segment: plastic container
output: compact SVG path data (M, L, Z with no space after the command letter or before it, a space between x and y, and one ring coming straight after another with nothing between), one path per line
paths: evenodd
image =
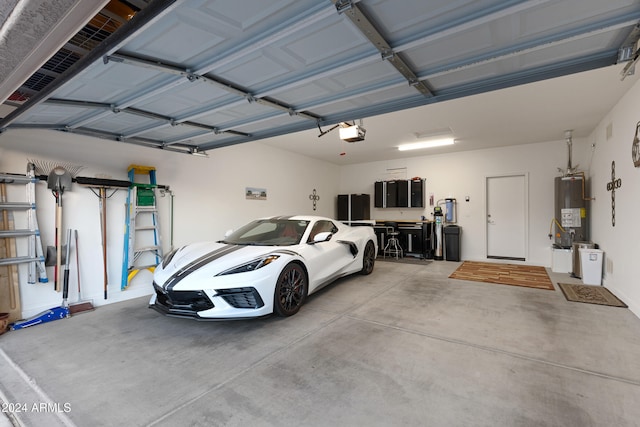
M580 278L582 277L581 268L580 249L595 249L595 244L591 242L574 242L572 245L573 256L573 260L572 269L573 277Z
M586 285L596 285L600 286L602 283L602 267L603 251L598 249L580 248L579 250L580 254L582 275L582 282Z
M572 249L556 248L552 248L552 271L558 273L572 273Z
M443 228L444 233L445 247L445 253L447 261L460 261L460 235L461 227L456 225L448 225Z

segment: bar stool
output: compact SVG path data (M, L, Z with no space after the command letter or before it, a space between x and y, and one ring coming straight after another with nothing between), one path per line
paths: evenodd
M387 233L388 239L386 244L383 250L383 257L386 257L386 255L393 256L397 259L399 257L403 257L403 250L399 243L398 237L399 233L397 228L398 226L396 222L385 222L385 226L387 229Z

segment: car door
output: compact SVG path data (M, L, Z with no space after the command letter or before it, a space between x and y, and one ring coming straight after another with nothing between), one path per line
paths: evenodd
M343 243L338 243L339 237L339 229L332 221L326 220L319 220L313 225L305 246L303 255L306 259L309 276L309 292L339 277L342 270L353 261L353 257L350 252L349 247ZM316 235L323 232L332 232L331 240L318 242L313 242Z

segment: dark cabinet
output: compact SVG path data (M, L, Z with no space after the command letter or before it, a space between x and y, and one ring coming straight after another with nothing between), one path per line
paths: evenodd
M434 252L432 247L433 229L433 222L402 222L398 224L398 238L399 244L402 249L405 256L410 256L429 259L433 258ZM381 256L388 240L388 230L386 226L382 224L377 224L374 228L377 236L379 252Z
M410 198L408 181L404 180L396 181L397 188L396 207L410 207L409 200Z
M424 179L414 179L410 180L377 181L374 185L374 207L379 208L420 208L424 207Z
M410 199L411 203L411 207L424 207L424 180L420 179L415 179L410 181L411 197Z
M382 208L385 207L384 201L385 199L385 182L381 181L377 181L374 185L374 207L378 208Z
M351 194L349 195L338 195L338 212L337 219L341 221L347 221L370 220L370 194Z
M386 186L385 207L398 207L397 200L398 190L398 186L396 181L386 181Z
M407 224L398 227L400 244L406 254L416 254L423 257L425 241L423 229L422 225L411 225Z

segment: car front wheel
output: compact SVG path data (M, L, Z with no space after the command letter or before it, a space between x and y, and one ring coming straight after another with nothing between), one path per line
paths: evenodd
M308 290L308 283L305 270L299 263L290 263L284 269L279 276L276 284L274 296L274 311L277 315L285 317L290 316L298 312L303 303L306 298Z

